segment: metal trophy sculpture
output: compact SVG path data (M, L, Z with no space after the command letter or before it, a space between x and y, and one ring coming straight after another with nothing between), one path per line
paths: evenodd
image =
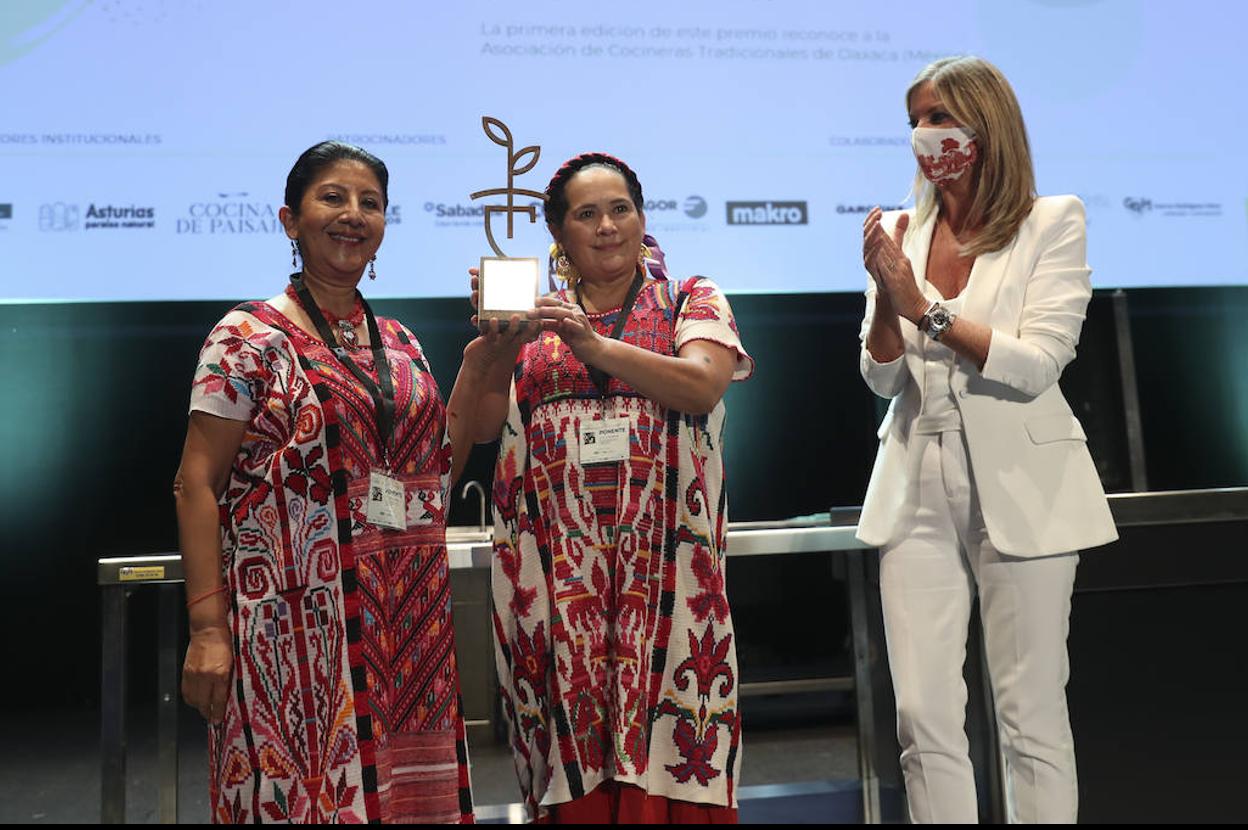
M538 293L540 266L538 257L515 258L506 256L495 240L490 219L497 214L505 212L507 221L507 239L513 239L515 213L526 214L531 224L537 221L537 205L517 206L515 200L516 195L533 197L544 201L545 194L534 190L518 189L513 186L515 178L528 172L536 165L540 157L540 146L533 145L514 151L514 141L510 129L498 119L483 115L482 125L487 137L507 150L507 187L481 190L470 194L471 199L501 195L506 197L506 205L484 205L484 224L488 242L496 256L481 257L478 280L479 296L478 318L482 321L493 319L508 320L510 316L533 308Z

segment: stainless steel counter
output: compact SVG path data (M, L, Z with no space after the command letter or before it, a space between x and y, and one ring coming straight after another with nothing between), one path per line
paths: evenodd
M102 823L119 823L124 819L125 755L126 596L135 587L154 584L160 592L159 626L158 749L160 760L159 820L168 823L177 819L176 718L179 694L177 690L182 602L183 569L179 553L102 558L97 561L97 581L102 589ZM874 766L873 702L870 690L870 653L880 653L882 645L870 643L868 633L862 545L854 536L860 508L850 507L788 521L729 523L726 554L733 557L785 554L846 554L855 671L853 678L819 678L786 682L801 690L854 689L858 707L859 752L866 822L880 821L878 779ZM1119 527L1184 524L1248 520L1248 491L1248 487L1187 491L1110 494L1109 505ZM458 527L447 530L448 554L451 569L487 569L492 557L491 530ZM752 691L770 693L785 691L774 684L754 684L763 687Z
M800 523L770 522L730 523L727 538L727 551L729 556L747 556L801 553L811 553L863 549L868 547L854 538L856 528L852 526L833 527L828 525L828 518L825 514L821 519L809 519ZM475 528L448 528L448 557L452 569L489 567L492 554L492 533Z

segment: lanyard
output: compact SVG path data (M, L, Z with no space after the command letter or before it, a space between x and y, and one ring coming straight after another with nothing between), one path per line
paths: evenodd
M319 335L341 363L354 375L367 390L375 405L375 416L383 461L389 466L388 457L390 441L393 434L395 401L390 369L375 317L368 304L357 291L366 317L371 349L381 387L351 359L347 350L337 340L306 285L299 274L291 274L290 279L304 310L315 326Z
M644 281L643 273L638 272L621 307L615 324L610 334L611 339L620 339ZM600 396L605 398L611 377L607 372L596 367L587 366L588 373L598 391ZM578 292L577 301L583 311L588 314Z

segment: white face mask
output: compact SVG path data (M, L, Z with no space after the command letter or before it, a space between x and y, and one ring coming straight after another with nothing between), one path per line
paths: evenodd
M927 179L938 186L946 185L960 178L972 167L978 156L978 149L974 133L964 127L943 128L915 127L912 133L912 146L921 170Z

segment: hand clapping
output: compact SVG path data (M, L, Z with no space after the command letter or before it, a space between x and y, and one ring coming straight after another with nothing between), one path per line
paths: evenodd
M880 303L887 302L901 315L914 320L914 309L919 308L919 317L926 304L916 283L911 262L902 250L902 243L909 221L909 215L904 213L899 216L891 238L882 225L883 210L876 206L868 215L864 223L863 248L864 265L876 283Z

